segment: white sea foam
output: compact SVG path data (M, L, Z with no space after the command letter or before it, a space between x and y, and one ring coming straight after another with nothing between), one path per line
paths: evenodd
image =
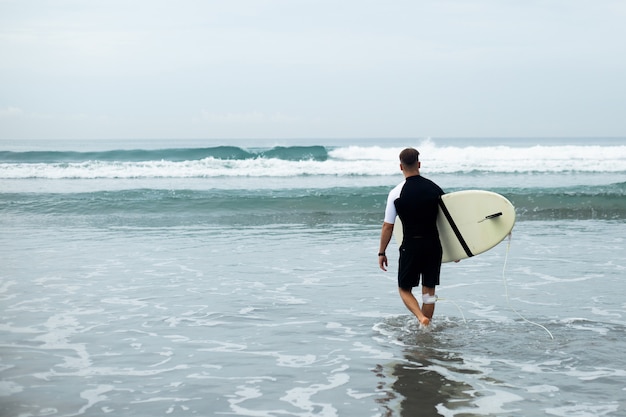
M310 366L315 363L317 359L316 355L311 354L297 355L292 355L280 354L276 353L272 355L276 357L276 362L277 366L289 367L293 367L297 368Z
M97 178L199 178L222 177L283 177L324 175L337 176L376 176L395 175L398 171L398 155L402 148L373 146L374 147L351 146L332 149L327 160L288 160L273 158L257 158L226 160L210 157L199 160L179 161L156 160L150 161L94 161L53 163L0 163L0 179L46 178L51 179L74 178L90 179ZM626 172L626 146L540 146L520 147L500 146L482 147L436 146L427 143L421 147L423 170L429 174L479 171L497 173L517 173L600 172L613 173Z
M491 321L501 323L510 322L511 318L504 314L499 313L498 306L492 305L486 306L476 302L469 302L475 307L469 310L472 314L489 319Z
M551 393L558 392L559 388L555 386L551 385L547 385L543 384L544 385L532 385L526 388L526 390L530 393Z
M365 357L372 358L389 360L393 358L393 354L387 351L375 348L376 347L371 346L358 342L354 343L352 351L357 352L361 352L367 354Z
M307 386L297 387L288 390L281 400L284 401L305 412L297 414L300 416L307 416L334 417L338 416L338 410L330 403L316 402L311 398L315 395L323 391L332 390L348 383L350 380L348 373L334 373L328 376L327 380L327 384L321 383L311 384Z
M92 363L91 358L85 343L72 343L71 340L74 335L84 330L78 318L73 316L69 313L52 315L45 324L48 331L32 339L37 342L42 342L41 348L53 350L69 350L74 352L74 355L63 355L64 363L57 366L71 369L84 370L89 368Z
M574 370L565 372L566 375L577 378L583 381L592 381L600 378L615 377L626 377L626 369L618 369L603 367L599 367L591 371L581 370Z
M263 417L267 416L270 417L275 415L273 411L256 410L248 409L240 405L246 401L261 397L263 395L261 391L258 387L245 385L236 386L236 391L231 395L229 397L228 401L233 414L243 416Z
M587 403L557 407L551 407L544 409L547 414L559 417L598 417L614 415L618 411L620 407L617 402L610 402L605 404Z
M105 385L100 385L92 389L88 389L81 392L80 397L87 400L87 404L82 407L77 413L70 415L73 416L77 416L82 415L96 404L99 402L105 401L107 398L107 396L103 395L115 389L113 386L104 384Z
M20 385L13 381L4 381L0 380L0 397L5 397L10 396L14 394L22 392L25 388L21 385Z

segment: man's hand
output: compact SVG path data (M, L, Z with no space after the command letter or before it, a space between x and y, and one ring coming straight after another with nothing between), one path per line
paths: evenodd
M378 255L378 260L380 269L384 271L387 271L386 267L388 266L388 261L386 255L380 255L379 257Z
M378 257L379 266L382 271L387 271L388 261L386 256L385 251L391 239L393 234L394 224L383 222L381 233L379 250Z

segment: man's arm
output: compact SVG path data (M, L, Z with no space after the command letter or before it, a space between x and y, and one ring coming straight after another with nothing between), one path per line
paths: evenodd
M383 271L387 271L388 262L387 257L385 253L387 247L391 239L393 234L394 224L385 222L383 222L381 233L379 250L379 254L378 258L379 266Z

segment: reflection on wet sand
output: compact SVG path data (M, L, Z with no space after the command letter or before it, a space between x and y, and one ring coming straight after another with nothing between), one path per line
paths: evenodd
M377 365L374 371L380 379L377 390L385 394L377 400L382 407L384 416L419 417L429 417L451 415L444 410L461 409L465 410L461 415L467 417L473 415L467 411L475 406L471 403L476 400L476 389L467 383L450 379L448 375L456 373L478 373L480 372L463 368L463 359L451 353L439 351L428 346L428 340L417 340L417 345L409 346L405 349L403 360L381 365ZM429 339L428 333L418 336L422 339Z

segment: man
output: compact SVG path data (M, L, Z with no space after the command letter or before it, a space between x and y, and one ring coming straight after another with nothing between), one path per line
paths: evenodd
M411 147L400 152L400 168L406 179L390 192L387 201L384 220L381 233L378 257L379 266L384 272L389 263L385 251L392 237L396 215L401 218L404 237L400 249L398 272L398 285L401 298L405 305L417 318L422 325L428 326L433 315L436 301L435 288L439 283L442 255L442 249L436 224L439 197L444 193L438 185L420 175L419 152ZM422 282L422 308L411 290L420 284L420 277Z

